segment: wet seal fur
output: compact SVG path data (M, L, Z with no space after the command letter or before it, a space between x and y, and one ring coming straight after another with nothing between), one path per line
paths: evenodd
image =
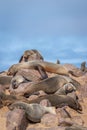
M60 64L57 64L49 62L37 60L32 60L34 61L30 61L16 64L12 65L9 69L7 74L10 75L15 75L18 71L19 70L23 68L24 69L34 69L38 67L38 66L42 67L45 71L58 74L64 75L68 75L69 77L69 73L70 74L77 77L82 76L82 75L75 74L77 73L72 71L66 70L68 69L64 66Z
M34 104L29 104L22 102L18 102L14 103L10 106L9 107L10 110L13 110L15 108L19 108L24 109L28 119L31 121L36 123L41 121L42 116L47 113L57 114L56 113L55 108L53 107L49 107L43 106L39 104L33 103Z

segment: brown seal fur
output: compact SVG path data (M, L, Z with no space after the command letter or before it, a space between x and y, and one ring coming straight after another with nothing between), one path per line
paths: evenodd
M51 105L57 107L68 106L73 109L79 112L80 111L82 111L82 107L78 101L73 99L72 97L65 95L61 95L54 94L50 95L45 95L41 97L39 97L36 99L29 101L29 103L40 103L41 100L46 99L50 101Z
M33 61L25 62L12 65L9 69L7 74L10 75L15 75L13 74L17 73L17 71L23 68L24 69L34 69L38 67L38 66L42 67L45 71L49 72L63 75L67 75L72 74L72 75L77 77L82 75L79 75L75 74L76 72L75 73L71 71L67 70L68 69L64 66L60 64L57 64L49 62L43 61L35 60Z
M25 62L17 64L12 65L9 69L7 73L8 75L12 75L15 76L18 71L19 70L23 68L24 69L33 69L37 70L40 74L41 75L41 79L44 79L48 77L48 76L44 68L44 67L39 64L32 65L34 64L31 63L35 61L30 61L30 62L29 66L27 63L29 62Z
M23 101L27 103L29 103L29 101L25 98L21 96L9 95L5 94L5 92L0 92L0 108L4 106L8 106L13 103L19 101Z
M9 83L9 86L12 78L12 76L6 76L2 75L1 77L0 75L0 84L3 85L8 85Z
M84 71L86 70L86 62L85 61L81 63L81 70Z
M22 62L26 62L32 60L43 60L43 58L39 52L35 49L31 49L33 50L28 50L24 51L24 53L21 57L19 61L19 63Z
M26 81L25 79L20 77L21 76L13 77L12 84L10 86L10 92L11 94L15 93L17 95L22 95L26 94L30 95L34 93L35 92L42 90L47 93L50 94L55 93L57 91L58 91L57 93L65 93L65 94L70 92L73 91L74 91L80 86L79 83L74 80L73 80L69 77L59 75L52 77L51 77L38 82L32 83L34 82L30 82L30 85L28 82L24 88L26 89L21 89L21 83L25 82ZM14 85L15 83L15 87L14 89ZM60 92L58 90L61 89ZM13 82L14 81L16 82Z
M15 108L19 108L24 109L28 119L33 122L40 122L43 115L47 113L57 114L56 113L55 108L53 107L49 107L43 106L39 104L36 103L30 104L22 102L18 102L14 103L10 106L9 107L10 110L13 110Z
M30 81L21 75L16 75L12 78L10 86L11 87L14 89L18 88L18 86L22 83L26 83ZM9 89L10 89L10 88L9 87Z

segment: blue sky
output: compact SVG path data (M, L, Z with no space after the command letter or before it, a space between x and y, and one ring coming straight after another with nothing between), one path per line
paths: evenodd
M0 64L0 71L8 69L11 65L17 63L24 51L30 49L35 49L39 50L42 54L45 60L55 62L58 58L62 64L66 63L70 63L74 64L79 67L81 62L83 61L87 61L87 0L13 0L3 0L1 1L0 2Z

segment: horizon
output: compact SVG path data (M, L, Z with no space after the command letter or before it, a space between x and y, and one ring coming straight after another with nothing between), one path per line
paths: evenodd
M24 52L26 50L37 49L42 55L46 61L52 62L56 63L57 59L59 59L61 64L70 63L70 64L74 64L75 66L80 67L81 62L86 61L87 61L87 9L86 4L87 6L87 0L72 0L74 1L66 0L36 0L14 0L16 1L8 0L9 1L4 0L0 2L0 63L1 61L0 71L2 71L6 70L12 65L18 63L19 60L21 56Z

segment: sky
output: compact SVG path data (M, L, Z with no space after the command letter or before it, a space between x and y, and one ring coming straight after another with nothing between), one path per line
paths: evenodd
M44 60L51 62L55 62L56 64L56 60L59 59L62 65L63 64L68 63L76 65L78 67L80 67L81 62L86 61L87 61L87 0L13 0L0 0L0 71L6 70L12 65L18 63L19 60L21 56L24 52L26 50L36 49L41 53L44 58Z

